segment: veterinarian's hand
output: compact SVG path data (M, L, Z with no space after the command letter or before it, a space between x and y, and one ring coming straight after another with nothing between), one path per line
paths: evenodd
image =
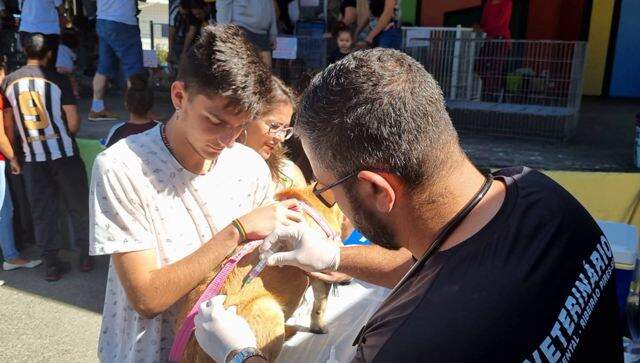
M268 263L270 266L277 265L289 265L296 266L309 272L326 271L324 270L333 271L337 270L340 259L340 248L330 241L318 231L309 227L304 223L298 223L294 225L282 227L277 229L271 234L265 238L264 243L259 247L262 253L267 252L274 244L280 244L280 249L285 251L275 253L268 258Z
M239 219L245 229L248 240L255 240L264 238L279 227L294 224L303 220L303 214L298 207L299 203L295 198L283 201L273 203L256 209Z
M232 306L225 310L223 304L226 298L226 295L219 295L209 300L204 302L199 306L199 310L195 317L195 336L201 348L212 358L217 362L226 362L228 356L232 351L247 348L257 348L257 344L256 339L247 322L241 317L236 314L236 307Z

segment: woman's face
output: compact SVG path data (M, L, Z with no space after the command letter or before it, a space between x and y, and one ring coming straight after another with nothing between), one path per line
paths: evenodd
M247 135L245 143L248 147L252 148L266 160L271 156L273 149L285 140L285 135L289 133L290 124L293 113L293 109L291 104L282 102L278 104L268 113L250 124L247 128Z

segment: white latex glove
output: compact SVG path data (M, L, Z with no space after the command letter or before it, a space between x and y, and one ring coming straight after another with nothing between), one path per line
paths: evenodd
M293 225L279 227L273 232L265 238L263 243L260 247L261 254L261 258L268 257L268 261L268 265L272 266L293 265L309 272L326 271L324 270L336 271L339 265L340 259L340 248L330 241L328 241L325 235L303 223L297 223ZM268 252L275 244L282 252L277 252L270 256L268 256Z
M217 362L226 362L228 356L232 351L247 348L257 348L257 344L256 339L247 322L236 313L236 306L232 306L225 310L223 304L226 298L226 295L218 295L208 301L203 302L199 307L199 310L195 317L195 336L201 348L212 358Z

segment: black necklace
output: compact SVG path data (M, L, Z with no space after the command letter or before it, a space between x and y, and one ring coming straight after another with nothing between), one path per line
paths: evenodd
M166 129L166 124L161 124L161 130L160 128L161 138L164 144L171 153L173 154L173 151L171 146L167 138L165 127Z

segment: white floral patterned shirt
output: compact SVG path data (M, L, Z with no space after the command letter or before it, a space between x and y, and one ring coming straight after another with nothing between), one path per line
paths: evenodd
M182 168L163 143L160 134L160 126L145 132L117 142L98 156L93 167L90 198L91 235L90 250L91 255L108 255L117 253L152 249L156 252L158 267L170 264L187 256L211 239L212 235L226 226L234 219L249 212L269 199L270 174L267 165L256 152L238 143L222 152L212 169L206 175L196 175ZM124 290L112 263L110 263L98 350L99 359L104 362L167 362L174 335L177 304L153 319L143 319L129 304Z

